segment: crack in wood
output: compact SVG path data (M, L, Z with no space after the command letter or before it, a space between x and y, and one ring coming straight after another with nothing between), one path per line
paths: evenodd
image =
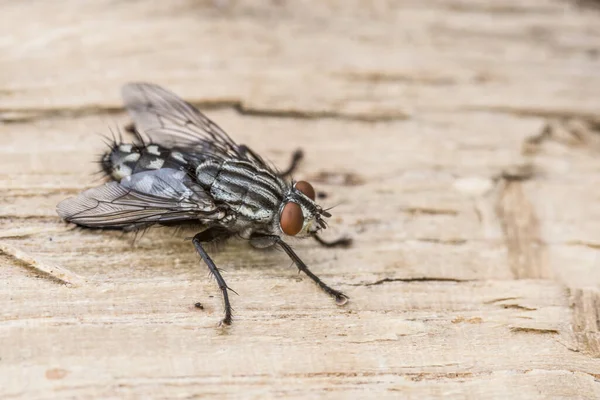
M571 293L571 306L573 310L573 316L572 329L576 345L577 351L583 351L595 357L600 357L600 291L593 289L574 289Z
M517 304L501 304L501 308L502 307L506 309L517 309L527 311L533 311L537 310L537 308L524 306Z
M597 114L584 111L577 111L561 109L562 110L527 107L492 106L469 106L460 108L461 111L480 111L493 112L517 116L518 117L529 117L552 118L563 118L561 119L575 118L585 120L595 120L599 117Z
M600 147L600 119L596 116L586 118L582 117L570 118L559 118L549 119L538 134L529 137L524 140L521 151L525 155L534 155L541 151L543 142L552 141L573 148L590 148L595 153Z
M413 215L417 215L421 214L428 215L446 215L455 216L459 214L459 210L425 207L403 207L398 210Z
M559 331L555 329L533 328L534 327L512 327L510 328L511 332L520 333L524 333L543 334L559 334Z
M500 298L487 301L484 302L484 304L493 304L510 300L517 300L522 298L520 297L507 297L503 298Z
M581 246L596 250L600 250L600 242L591 242L579 240L572 240L574 241L569 241L565 243L566 245L571 246Z
M416 277L412 278L385 278L369 283L350 284L350 286L374 286L381 285L385 283L400 282L452 282L456 283L469 282L473 281L473 280L466 279L446 278L440 277Z
M449 239L429 238L418 238L414 240L416 240L421 242L432 243L457 246L466 244L468 240L464 239L454 238Z
M332 119L365 123L403 121L411 118L409 114L401 112L368 114L364 113L346 113L335 111L321 111L294 109L284 109L252 108L244 105L242 101L228 100L188 101L195 107L202 111L231 109L243 116L267 118L281 118L307 120L324 119ZM74 108L60 107L44 109L29 108L17 109L0 109L0 122L5 124L14 123L28 123L45 119L71 117L82 117L92 115L113 115L125 112L124 108L105 105L92 105Z
M500 180L499 185L499 193L496 205L496 213L500 221L508 251L508 261L515 279L550 279L552 274L546 262L545 245L540 238L540 231L539 222L533 206L527 198L523 190L523 181L514 181Z

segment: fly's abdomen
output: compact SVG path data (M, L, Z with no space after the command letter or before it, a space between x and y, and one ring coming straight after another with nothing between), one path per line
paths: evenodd
M217 202L225 203L239 216L256 222L269 223L278 211L283 200L284 186L280 179L268 171L259 169L254 165L245 161L206 161L198 166L196 170L197 181L211 196Z
M172 149L165 148L155 144L151 144L144 146L139 146L132 144L128 144L120 143L111 147L110 151L106 153L102 156L101 163L103 170L108 176L117 181L136 173L164 168L181 169L188 169L190 161L182 152Z

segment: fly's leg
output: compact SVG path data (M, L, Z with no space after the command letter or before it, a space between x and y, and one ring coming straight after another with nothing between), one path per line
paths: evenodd
M124 130L128 133L133 135L137 140L138 144L143 145L144 145L144 140L137 128L135 124L132 122L124 126Z
M319 243L319 244L325 247L329 248L333 248L337 247L346 248L351 246L352 242L352 238L346 237L342 237L338 239L331 241L327 241L323 239L317 234L316 233L311 236Z
M292 174L296 169L300 161L303 159L304 155L303 151L301 149L297 149L292 153L292 157L291 161L289 165L285 170L278 173L278 176L283 178L288 176ZM259 160L263 159L255 153L252 149L245 145L238 146L238 150L242 156L249 154L254 158Z
M237 147L237 149L239 153L242 157L247 157L248 153L251 157L260 161L263 161L262 158L249 147L243 144Z
M292 154L292 158L289 165L287 169L278 173L277 175L282 178L289 176L295 171L298 166L300 161L303 159L304 155L303 151L300 149L296 149Z
M124 126L124 130L129 133L132 134L136 134L137 130L134 123L132 122Z
M202 244L214 241L229 236L227 232L217 228L211 228L195 235L192 241L197 251L208 267L210 271L214 276L223 295L225 315L221 323L226 325L230 325L232 320L232 312L227 290L230 290L215 264L205 250Z
M294 262L298 268L308 276L326 293L333 297L339 305L343 305L350 299L346 295L339 291L332 288L323 282L320 278L310 271L306 265L296 254L289 245L282 240L278 237L275 237L274 240L286 253Z

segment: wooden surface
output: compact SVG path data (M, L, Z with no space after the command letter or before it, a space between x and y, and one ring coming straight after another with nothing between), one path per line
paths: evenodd
M0 398L192 398L196 397L377 398L600 398L600 14L595 2L494 0L372 1L93 1L0 1ZM351 297L347 306L338 307L294 268L282 252L252 250L244 242L232 242L211 253L238 296L233 296L236 320L229 330L216 327L223 310L218 290L184 234L157 228L138 238L116 232L77 231L59 221L54 208L59 201L99 182L94 161L105 149L100 136L128 122L120 107L119 87L132 80L160 83L197 105L241 143L246 143L282 167L295 147L302 147L307 155L297 175L328 194L323 206L337 205L326 236L351 235L356 243L351 249L327 250L310 241L295 241L294 247L316 274ZM200 300L205 310L192 307Z

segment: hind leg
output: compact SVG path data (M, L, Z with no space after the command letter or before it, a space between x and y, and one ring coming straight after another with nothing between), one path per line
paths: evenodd
M230 236L228 232L218 228L211 228L199 233L195 235L192 241L197 251L215 278L222 293L224 304L224 317L221 322L221 324L230 325L232 321L232 310L228 295L228 291L233 290L228 287L219 270L204 248L203 244L204 244L225 238Z

